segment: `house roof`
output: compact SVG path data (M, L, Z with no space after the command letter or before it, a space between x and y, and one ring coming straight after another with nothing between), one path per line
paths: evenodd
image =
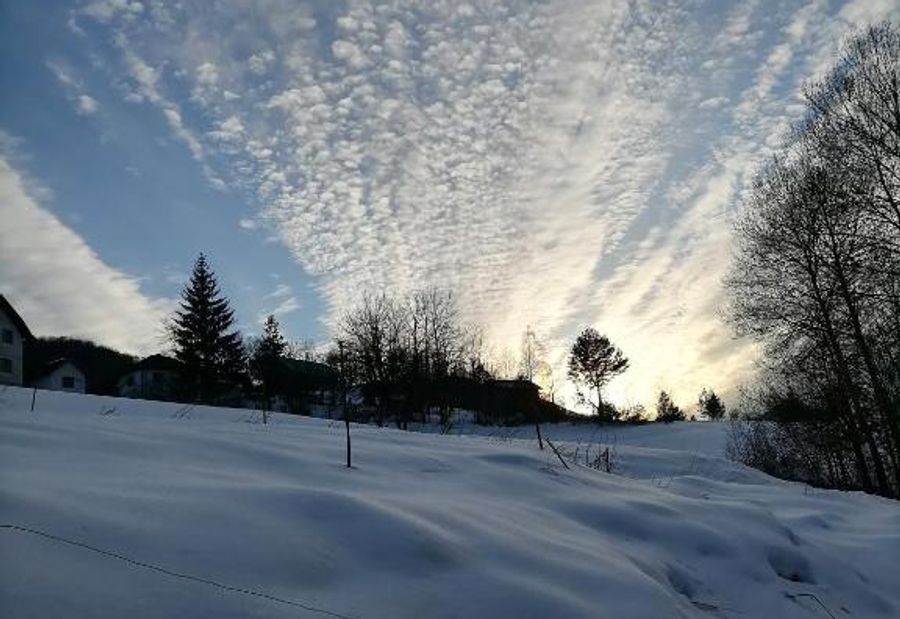
M23 338L23 339L30 340L34 338L27 325L3 294L0 294L0 310L7 315L19 331Z
M284 367L293 374L298 374L323 379L337 379L337 371L333 368L327 365L312 361L283 358L281 361Z
M68 363L74 367L80 372L84 374L83 370L74 362L70 359L66 358L59 358L50 362L42 368L38 378L48 375L63 365Z
M153 354L133 364L130 371L141 370L159 370L175 372L181 370L181 365L176 359L160 354Z

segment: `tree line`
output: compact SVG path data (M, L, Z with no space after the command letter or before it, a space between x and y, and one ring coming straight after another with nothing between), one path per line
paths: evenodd
M791 129L786 146L769 161L756 178L736 226L737 253L727 283L731 299L731 319L738 332L756 339L765 346L761 386L748 392L747 410L767 423L746 425L736 434L733 449L739 459L779 475L834 487L860 489L888 496L900 496L900 30L888 22L857 32L843 44L833 68L821 79L805 87L806 116Z
M363 294L358 304L339 317L333 343L316 359L334 372L332 381L324 384L332 393L332 405L352 406L380 425L390 420L405 429L411 421L424 422L432 418L446 426L454 409L474 411L483 423L519 423L581 419L555 403L555 387L543 344L530 326L523 333L519 360L514 369L490 362L479 327L464 320L454 294L433 287L396 297L387 293ZM166 326L174 355L182 368L177 395L190 401L219 404L240 404L249 395L257 399L264 410L271 410L276 399L297 390L300 379L283 361L292 354L275 317L267 316L261 337L246 341L235 327L234 312L204 254L198 256L178 308ZM579 400L592 408L596 421L647 421L643 406L623 410L603 400L603 387L629 367L629 360L607 337L588 327L574 341L568 359L568 375L578 387ZM697 410L711 420L724 416L724 405L714 391L703 390ZM667 422L683 420L688 416L663 391L657 404L657 420ZM541 398L534 380L544 383Z

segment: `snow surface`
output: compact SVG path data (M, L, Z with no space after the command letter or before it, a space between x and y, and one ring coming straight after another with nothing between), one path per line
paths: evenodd
M353 426L354 469L344 468L344 426L327 420L277 415L265 426L254 412L38 391L36 412L30 413L31 390L10 388L0 392L0 524L22 526L54 537L0 527L0 614L4 617L324 617L324 610L344 617L747 617L900 617L900 503L857 493L816 490L772 478L722 459L724 425L699 423L606 430L590 426L544 427L544 434L582 463L566 471L550 450L539 451L531 429L459 428L452 436ZM612 448L613 475L583 466L586 445ZM173 573L245 590L240 593ZM117 555L107 555L61 540L69 540Z

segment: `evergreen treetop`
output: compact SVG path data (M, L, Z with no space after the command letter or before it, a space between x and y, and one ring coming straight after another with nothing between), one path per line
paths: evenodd
M269 315L265 321L263 334L258 343L254 352L254 357L259 359L264 358L278 358L284 356L287 345L280 331L280 327L274 315Z
M187 390L194 396L204 400L234 387L242 372L244 355L240 332L233 329L235 321L234 313L227 298L221 293L214 273L209 266L205 256L202 252L195 262L190 280L182 292L182 300L170 326L170 334L176 359L183 364Z
M701 414L714 421L723 418L726 412L725 406L720 397L712 390L702 389L699 401L699 409Z
M684 421L686 416L682 409L676 405L669 394L665 391L661 391L658 398L657 405L657 411L656 420L667 424L674 421Z
M629 361L618 347L611 342L608 337L602 335L592 328L587 328L580 333L571 349L568 364L568 376L577 383L584 384L596 392L597 402L592 404L595 408L596 414L602 417L606 416L607 410L602 398L602 389L611 379L624 372L629 366ZM609 412L615 417L615 408L610 408Z

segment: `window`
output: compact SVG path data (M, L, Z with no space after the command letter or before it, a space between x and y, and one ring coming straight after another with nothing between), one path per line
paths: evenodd
M13 333L11 329L2 328L4 329L0 329L0 341L4 344L13 344Z
M62 387L65 389L75 389L75 377L71 376L62 376Z
M12 374L12 368L12 360L7 358L0 358L0 373Z

